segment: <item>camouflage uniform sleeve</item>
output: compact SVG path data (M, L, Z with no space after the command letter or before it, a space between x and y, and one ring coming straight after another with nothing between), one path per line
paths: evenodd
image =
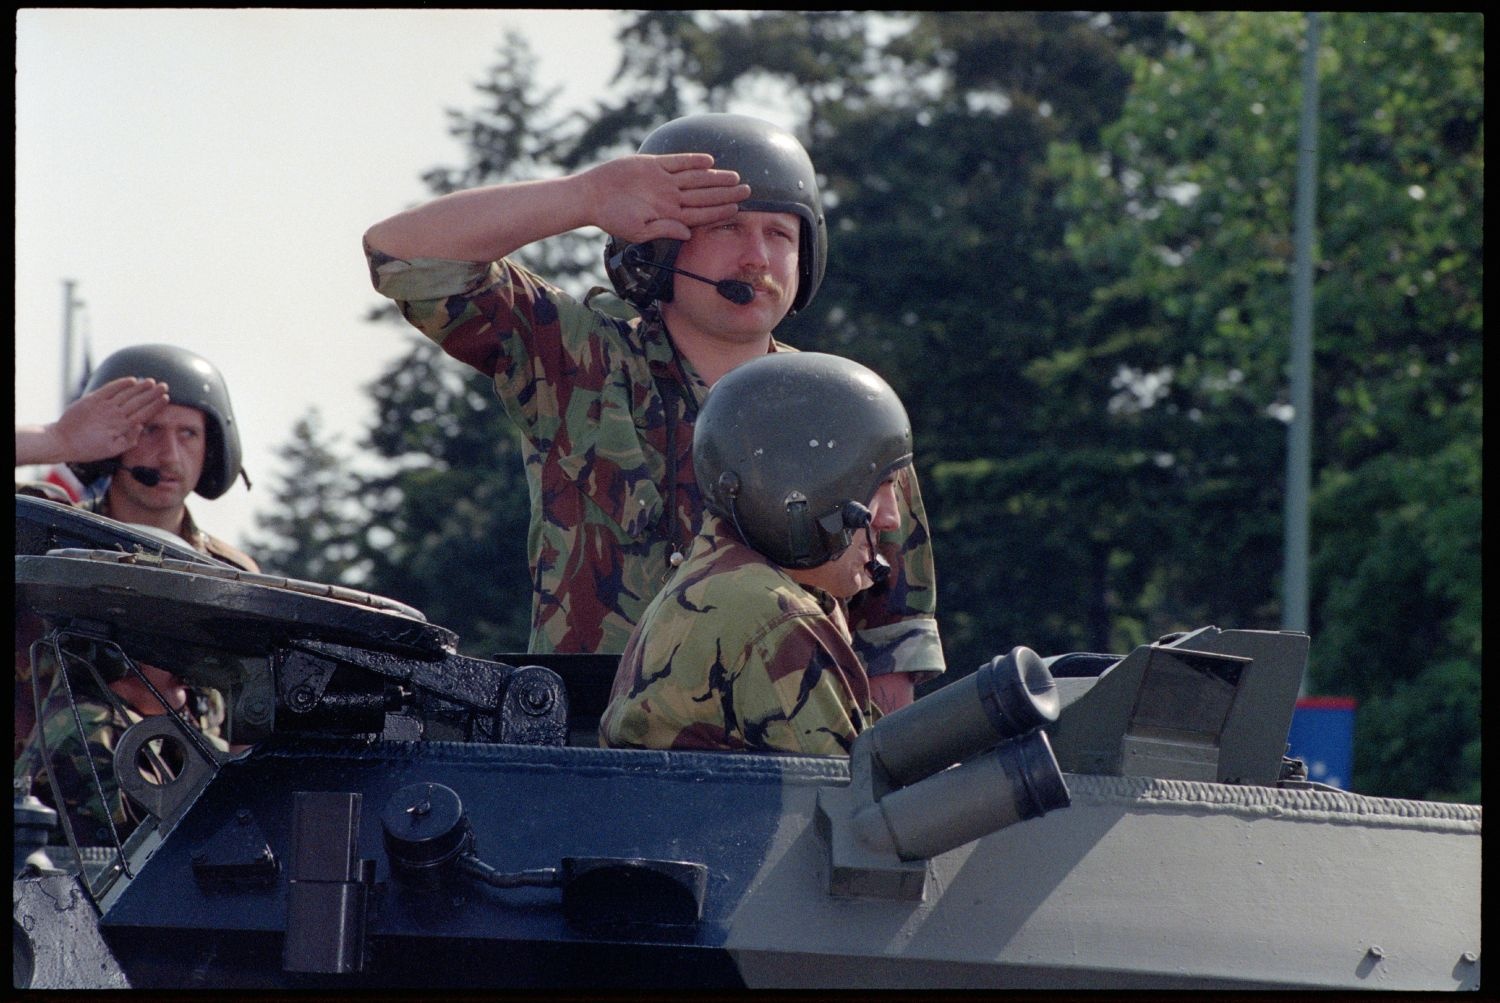
M122 840L135 823L115 780L113 756L122 729L109 708L93 700L79 700L77 707L86 738L81 741L72 713L67 707L54 707L46 716L42 726L50 759L50 769L64 802L61 808L53 803L53 794L41 756L41 746L34 735L14 769L17 778L26 773L33 777L33 791L41 801L67 812L79 841L87 845L107 845L113 841L105 818L112 818ZM96 773L103 797L95 786Z
M620 651L641 609L660 587L666 544L658 530L666 503L657 485L663 470L659 448L646 446L647 433L666 428L661 402L635 321L590 308L508 260L486 263L393 258L365 245L376 290L396 300L404 318L451 356L491 378L507 414L525 439L524 460L533 505L527 547L533 580L532 651Z
M929 526L914 468L909 466L897 474L898 497L903 511L900 528L880 535L877 544L893 570L885 583L866 590L849 602L854 646L871 677L893 672L912 673L914 683L925 681L943 672L946 666L936 623L936 579Z
M385 254L366 243L364 247L375 291L394 300L406 321L453 357L503 385L529 369L530 353L539 347L535 335L539 320L530 298L525 294L531 275L505 261L489 263L426 258L400 259Z
M404 319L452 357L492 379L513 420L544 446L553 436L547 420L557 421L569 402L558 398L565 384L575 381L582 371L609 373L614 367L603 357L607 346L595 336L601 316L508 259L487 263L418 258L408 260L391 257L365 243L365 250L375 291L396 301Z

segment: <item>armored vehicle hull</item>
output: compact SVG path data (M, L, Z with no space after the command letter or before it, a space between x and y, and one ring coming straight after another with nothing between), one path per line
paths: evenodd
M45 623L58 663L110 648L119 662L149 657L220 686L256 748L237 759L203 753L201 764L155 790L121 772L118 782L148 818L119 844L91 851L56 845L17 864L13 914L18 984L35 988L454 989L494 987L645 988L1302 988L1475 989L1479 988L1481 808L1365 797L1309 783L1280 756L1308 641L1303 634L1205 629L1116 656L1068 656L1045 663L1021 648L875 724L846 759L587 748L609 659L478 660L455 654L448 635L406 607L141 555L57 551L16 557L18 600ZM44 827L46 809L17 795L17 835Z
M1478 988L1480 836L1477 811L1458 806L1159 779L1068 775L1071 807L997 832L929 860L927 895L917 902L829 894L828 846L816 827L818 792L848 783L843 762L801 758L427 743L384 743L354 751L298 743L228 764L105 912L99 926L118 968L135 988L214 986L635 986L1158 988ZM467 883L415 889L393 879L374 816L395 791L416 782L440 783L459 793L474 825L478 852L495 867L515 871L551 866L567 855L699 861L709 872L700 921L681 931L633 929L628 908L615 929L576 930L553 889L499 889ZM193 857L246 813L279 858L288 854L294 790L360 791L364 806L355 855L375 862L360 950L362 970L315 977L283 969L289 912L288 881L238 891L194 876ZM54 897L27 898L25 917L42 982L63 921Z

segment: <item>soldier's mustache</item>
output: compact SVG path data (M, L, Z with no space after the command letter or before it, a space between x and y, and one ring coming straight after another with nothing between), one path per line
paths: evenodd
M165 477L179 480L183 480L183 471L172 464L165 464L158 467L137 466L121 467L143 486L154 487Z
M775 297L781 297L785 291L785 287L771 276L764 273L742 272L735 275L735 279L748 284L758 291L764 291Z

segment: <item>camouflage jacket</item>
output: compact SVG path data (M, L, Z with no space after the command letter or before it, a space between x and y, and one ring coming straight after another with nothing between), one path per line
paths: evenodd
M123 794L116 779L113 757L121 736L129 726L143 719L131 708L118 709L97 695L74 689L75 705L84 730L82 738L61 686L54 686L45 704L41 735L45 738L48 760L43 760L41 743L34 731L14 765L14 778L32 777L32 793L55 810L66 811L80 845L113 845L108 819L113 821L115 833L122 842L144 817ZM217 750L224 753L229 747L202 718L191 721ZM53 789L47 775L49 762L64 804L55 805ZM55 838L62 839L60 826Z
M867 675L853 647L842 605L821 592L805 588L734 536L717 517L709 515L687 558L663 592L653 600L626 646L600 726L600 743L605 747L702 749L846 756L856 735L876 719Z
M191 547L201 553L246 571L258 573L260 568L257 562L248 555L224 541L201 530L196 524L189 510L184 507L183 521L176 533ZM78 507L113 519L109 509L107 492L98 497L80 502Z
M656 310L626 321L585 305L508 260L488 264L431 259L399 260L365 245L373 282L378 292L396 300L406 320L454 357L492 379L508 414L522 432L532 511L527 544L534 592L530 650L537 652L619 652L645 609L670 575L669 555L695 539L704 513L692 466L690 433L707 386L675 348ZM905 507L902 531L882 536L882 549L894 568L888 583L861 596L851 609L856 648L876 675L899 667L922 680L943 671L945 665L937 630L935 577L926 517L914 475L901 477Z

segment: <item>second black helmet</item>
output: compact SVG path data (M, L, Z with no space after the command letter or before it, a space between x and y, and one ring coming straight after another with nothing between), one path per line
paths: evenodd
M836 558L850 545L851 533L868 523L870 502L883 482L912 461L912 431L905 409L891 387L869 368L839 356L808 352L772 352L731 370L710 389L695 425L692 452L695 475L707 508L728 521L747 544L783 567L814 568Z

